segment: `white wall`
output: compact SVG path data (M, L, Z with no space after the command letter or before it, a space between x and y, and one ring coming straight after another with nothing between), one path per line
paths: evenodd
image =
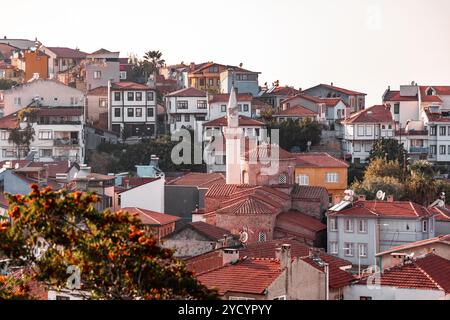
M209 104L209 120L213 120L222 117L226 115L226 108L223 112L222 110L222 105L228 106L228 102L215 102ZM252 107L251 101L238 101L238 105L242 106L241 112L240 110L239 115L248 116L246 117L251 117L251 105ZM244 105L248 105L248 110L244 112Z
M409 289L390 287L392 286L381 286L378 288L369 289L369 287L365 285L353 285L344 288L344 300L360 300L360 296L367 297L372 297L372 300L436 300L444 298L445 294L443 291L435 290Z
M121 198L121 208L132 207L136 207L153 211L164 213L164 183L166 179L162 178L155 181L131 189L120 194Z

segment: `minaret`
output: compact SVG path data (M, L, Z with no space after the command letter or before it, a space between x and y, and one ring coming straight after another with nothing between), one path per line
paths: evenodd
M226 184L241 184L241 167L240 163L241 159L241 145L242 131L239 127L239 120L238 107L236 93L234 86L233 86L230 93L230 96L227 108L227 127L224 128L224 134L226 141Z

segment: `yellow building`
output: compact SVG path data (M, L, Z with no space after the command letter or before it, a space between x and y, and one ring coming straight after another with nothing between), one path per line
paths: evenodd
M188 81L189 87L193 87L200 90L207 91L211 93L220 93L220 73L226 70L227 66L211 62L199 65L196 69L189 72L188 75Z
M341 201L347 188L347 175L349 165L344 161L336 158L326 153L301 153L296 155L297 161L296 159L295 179L296 183L300 185L319 186L327 189L330 197L330 203L336 204Z

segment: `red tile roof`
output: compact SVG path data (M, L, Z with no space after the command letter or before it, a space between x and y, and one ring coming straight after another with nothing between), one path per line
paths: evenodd
M282 104L285 104L290 102L296 99L302 99L310 101L314 103L323 103L323 100L320 98L312 96L307 95L303 93L299 93L295 95L281 101Z
M322 98L322 102L324 102L328 107L332 107L336 106L339 102L343 102L345 105L345 102L340 98Z
M239 126L254 126L261 127L266 125L262 122L242 115L239 115ZM226 126L228 125L227 116L222 116L224 117L217 118L203 124L204 127L221 127Z
M450 122L450 117L443 116L439 111L439 113L435 112L430 112L429 108L425 108L425 111L424 109L427 119L428 117L429 122L443 122L447 123Z
M383 105L377 105L364 109L351 115L348 119L347 119L342 122L346 124L359 123L387 123L394 122L392 115L390 111L387 106Z
M206 99L207 95L208 94L204 91L192 87L186 88L185 88L171 93L165 96L168 97L202 97Z
M325 197L328 197L328 192L325 188L317 186L307 186L295 185L292 191L291 190L291 195L293 199L303 199L311 201L319 201Z
M390 101L394 102L399 101L397 102L406 101L418 101L418 96L402 96L400 93L400 91L389 91L385 93L384 101Z
M277 216L277 222L286 222L293 226L297 225L303 228L310 230L314 232L318 232L326 229L327 226L317 219L307 215L298 211L289 211L281 213Z
M146 85L138 83L126 81L121 81L123 82L116 82L112 84L112 89L115 90L151 90L151 88Z
M367 94L360 92L355 91L342 88L326 84L320 84L320 86L322 86L326 88L340 92L347 95L367 95Z
M297 160L296 165L298 167L311 168L309 167L326 168L348 168L349 164L342 160L336 158L327 153L316 153L312 152L310 153L303 153L295 154Z
M230 94L219 94L213 93L215 94L210 94L208 99L210 103L216 103L220 102L224 103L228 103ZM238 103L239 102L251 102L253 99L252 95L250 94L239 93L236 95Z
M355 277L351 275L351 274L332 263L330 263L324 259L321 255L320 258L324 263L329 263L329 287L332 289L337 289L342 288L350 284L355 281ZM314 259L311 257L303 257L301 259L317 269L325 273L325 268Z
M275 213L274 206L270 206L267 202L257 198L253 195L247 195L242 199L236 202L235 198L232 200L232 204L223 207L216 212L219 214L227 213L226 214L242 215L251 214L249 215L262 214L270 214Z
M29 163L28 167L43 167L47 169L47 173L49 178L56 178L56 174L58 174L67 173L72 166L69 166L68 162L66 161L56 161L52 162L33 162Z
M135 207L127 207L120 210L132 214L137 214L139 219L141 220L144 225L161 226L176 222L181 218L167 214L153 211Z
M384 270L381 275L379 284L382 286L389 286L398 288L432 290L443 290L446 294L450 293L450 261L434 254L429 254L424 257L418 258L399 266ZM365 286L367 280L364 279L357 283Z
M229 237L232 237L232 235L228 230L218 227L214 225L199 221L195 222L191 222L186 225L186 228L189 228L195 230L209 239L213 241L217 241L224 238L225 235Z
M88 54L77 49L73 49L65 47L47 47L49 50L56 54L58 58L63 58L78 59L82 59L86 58L87 55Z
M294 88L287 86L279 86L273 90L269 94L273 95L292 96L300 93L301 91L298 90Z
M282 110L278 112L279 113L272 115L275 117L279 117L283 116L288 117L302 117L311 116L315 116L319 115L315 112L305 107L299 105L297 106L293 106L286 109L287 110Z
M438 96L442 95L447 96L445 95L450 95L450 86L420 86L421 98L422 102L442 102L442 99ZM432 95L432 96L427 95L427 90L432 87L435 91L436 95Z
M214 184L225 184L225 176L221 173L198 173L192 172L174 179L166 183L168 185L186 186L190 186L202 188L207 188Z
M282 274L279 261L274 259L243 259L235 264L223 266L223 267L204 273L198 275L197 278L200 282L210 288L217 288L220 295L224 295L228 292L233 292L263 295L265 290Z
M273 157L276 156L275 153L278 152L278 160L284 160L295 159L295 155L285 150L277 145L264 143L259 145L255 148L247 152L245 152L244 156L245 160L269 160Z
M104 86L99 86L101 87L98 87L89 91L88 94L88 95L99 96L107 96L108 94L108 87Z
M19 124L18 118L16 113L14 113L1 118L0 119L0 129L11 129L18 128Z
M376 256L380 256L388 254L405 250L422 246L435 243L445 243L449 245L450 245L450 234L446 235L443 235L436 237L428 239L418 241L399 246L393 247L383 252L376 254Z
M430 209L432 212L437 214L436 217L436 219L437 221L450 222L450 208L446 206L447 207L434 207Z
M351 207L338 211L329 211L329 216L353 216L376 217L408 218L413 218L428 217L432 215L432 212L423 206L412 202L404 201L396 201L392 202L384 201L356 201Z
M121 187L124 188L117 193L121 193L140 186L149 183L159 180L161 178L153 178L135 177L125 177L122 179L122 183Z

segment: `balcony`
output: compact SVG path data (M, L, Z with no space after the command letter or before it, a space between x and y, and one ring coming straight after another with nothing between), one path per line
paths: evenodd
M425 154L429 153L429 148L427 147L410 147L409 152L412 153L425 153Z
M78 147L79 145L79 140L77 139L55 139L54 142L54 146L57 147L71 147L75 146Z

